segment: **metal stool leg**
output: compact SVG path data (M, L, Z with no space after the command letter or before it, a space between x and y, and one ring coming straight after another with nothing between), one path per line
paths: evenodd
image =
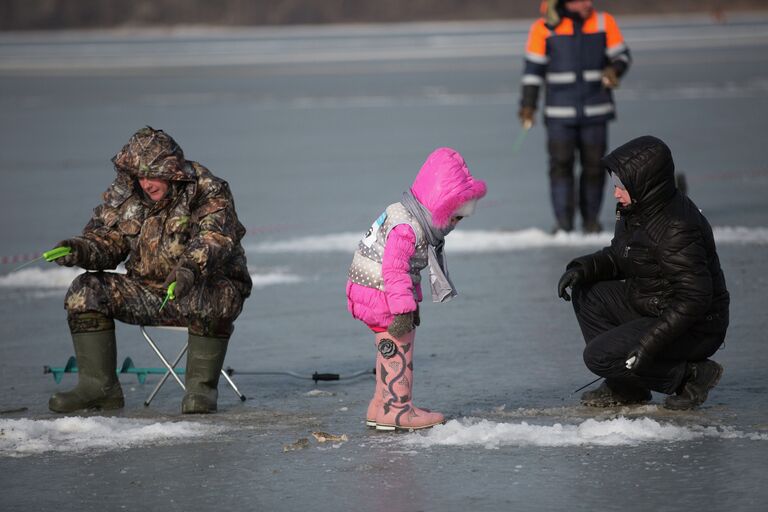
M171 372L167 371L166 372L145 401L144 405L148 407L155 396L171 374ZM187 345L185 345L172 364L175 369L175 367L187 351ZM181 386L184 391L187 388L182 384ZM177 376L176 372L172 372L174 376ZM179 379L177 377L177 384Z
M163 363L167 370L167 371L146 400L143 405L148 406L154 398L157 393L164 384L169 376L173 376L180 387L184 390L186 389L184 384L174 370L175 367L187 351L187 345L185 345L172 364L168 362L168 361L160 351L142 325L140 329L144 337L149 344Z
M145 401L143 405L149 406L151 402L167 380L169 376L173 376L179 386L186 391L185 385L174 370L176 366L188 350L188 344L185 344L183 348L171 364L161 352L155 343L146 331L143 325L139 327L145 339L165 366L167 370L166 372ZM226 371L222 368L221 374L237 396L242 401L246 401L246 396L240 392L234 382Z
M246 397L239 390L226 371L222 369L221 372L222 375L238 397L242 401L246 401Z

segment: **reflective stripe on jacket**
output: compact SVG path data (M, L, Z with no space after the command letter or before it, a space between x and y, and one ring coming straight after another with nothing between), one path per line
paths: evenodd
M553 29L548 28L543 17L531 26L526 49L525 65L522 80L523 87L530 86L537 88L546 84L544 116L547 122L561 122L565 124L576 124L584 122L603 122L615 118L615 109L611 90L602 85L602 70L609 65L614 65L621 75L628 67L631 61L630 54L615 20L610 14L595 11L583 22L566 17Z

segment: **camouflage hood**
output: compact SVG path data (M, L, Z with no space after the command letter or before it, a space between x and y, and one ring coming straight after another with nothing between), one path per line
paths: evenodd
M194 181L195 177L192 170L186 165L182 149L171 136L161 130L156 130L148 125L132 135L128 142L112 159L116 171L125 173L134 178L142 178L161 179L171 181Z

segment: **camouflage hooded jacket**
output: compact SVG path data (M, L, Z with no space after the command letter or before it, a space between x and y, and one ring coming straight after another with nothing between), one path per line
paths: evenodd
M244 297L249 296L252 285L241 240L246 230L238 220L232 195L227 182L216 177L206 168L196 162L185 160L181 149L171 137L162 131L147 127L138 131L113 159L117 177L103 195L103 203L94 209L93 215L80 238L88 243L89 250L80 266L92 270L112 269L125 260L128 276L150 287L160 288L170 272L182 262L193 262L201 279L227 278ZM140 177L169 180L169 188L165 198L155 202L148 198L137 183Z

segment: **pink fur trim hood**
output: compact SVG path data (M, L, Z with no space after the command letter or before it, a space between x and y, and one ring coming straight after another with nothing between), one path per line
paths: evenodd
M411 188L411 192L422 205L427 208L432 215L433 224L439 229L448 226L451 216L468 201L484 197L487 191L486 182L473 178L462 156L454 149L444 147L437 149L430 154L417 175Z

